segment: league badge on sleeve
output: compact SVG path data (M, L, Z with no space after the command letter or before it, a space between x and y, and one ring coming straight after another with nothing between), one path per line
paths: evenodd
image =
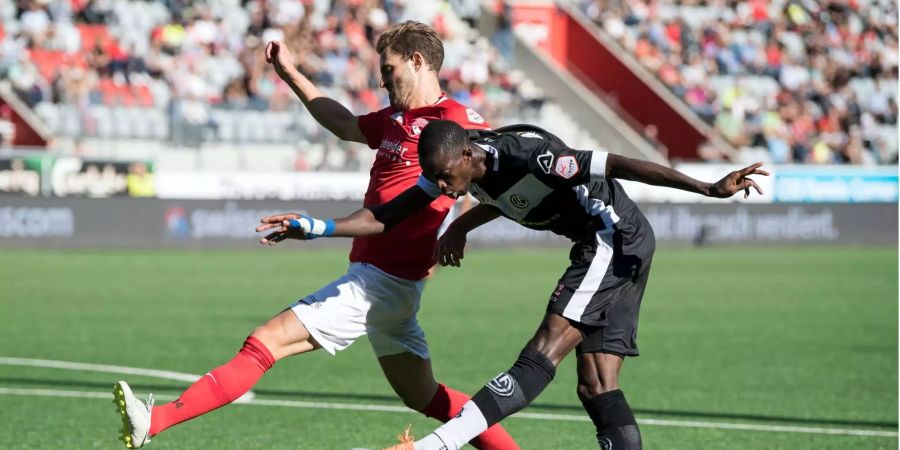
M565 179L569 179L578 174L579 170L578 162L574 156L562 156L557 159L554 172Z

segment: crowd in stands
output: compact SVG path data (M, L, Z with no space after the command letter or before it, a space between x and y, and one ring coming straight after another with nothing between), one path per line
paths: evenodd
M60 134L161 138L189 144L213 139L262 142L335 141L307 115L261 55L269 40L284 40L297 55L302 71L329 94L360 114L388 103L379 85L378 58L371 43L391 24L411 18L429 23L444 37L446 53L441 76L448 94L480 111L492 123L531 121L544 104L543 92L507 65L510 47L477 36L472 30L478 5L474 0L233 0L190 1L186 0L16 0L0 2L0 79L9 80L13 90ZM897 3L889 0L855 0L835 2L804 0L589 0L583 4L585 12L721 135L739 148L762 148L775 163L889 163L897 161ZM704 146L700 155L712 161L725 158L714 146Z
M583 11L720 134L738 148L766 149L764 153L775 163L815 163L884 164L897 163L898 15L896 0L809 1L805 0L590 0L582 3ZM703 149L703 157L714 161L724 156L709 145Z
M449 4L438 0L226 0L189 1L185 0L136 1L100 0L19 0L0 3L0 78L9 79L17 95L51 122L61 122L60 111L76 111L79 121L72 134L92 133L91 111L125 107L149 121L146 110L165 111L177 120L162 120L172 135L183 140L233 134L235 128L259 120L290 122L283 129L266 131L266 123L254 124L249 131L264 141L276 134L287 142L300 133L305 137L329 139L307 114L299 123L291 118L301 107L290 90L264 61L263 50L269 40L285 40L305 74L326 92L359 114L382 108L388 101L380 86L379 59L373 45L379 34L394 23L412 18L431 24L445 41L445 56L441 76L447 94L479 110L488 121L506 122L505 115L540 109L544 94L509 66L498 50L451 12ZM462 0L455 6L466 7L472 1Z

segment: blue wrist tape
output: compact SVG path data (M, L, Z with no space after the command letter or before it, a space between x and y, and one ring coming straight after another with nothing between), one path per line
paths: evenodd
M335 227L335 222L331 219L325 220L325 221L302 215L297 219L289 219L289 227L293 229L300 229L304 231L306 239L313 239L324 236L330 236L333 234Z

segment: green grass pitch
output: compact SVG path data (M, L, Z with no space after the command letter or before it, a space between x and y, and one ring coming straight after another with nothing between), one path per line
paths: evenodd
M897 432L897 248L741 248L659 248L642 308L639 337L642 356L626 361L621 383L639 419L667 420L668 425L642 424L645 448L653 450L738 449L896 449L897 438L774 431L775 426ZM32 358L166 370L202 374L230 358L250 330L292 302L344 273L347 251L307 249L292 243L285 248L238 251L0 251L0 357ZM539 322L549 295L566 264L566 248L539 250L472 250L460 269L443 269L426 287L420 319L432 349L437 379L470 393L510 365ZM118 421L110 398L60 398L59 392L108 394L117 378L128 379L141 397L152 391L161 397L177 395L187 383L150 377L0 364L0 448L115 449ZM323 449L378 448L394 443L394 435L411 422L414 434L424 435L437 423L416 414L258 405L232 405L167 431L155 439L150 449ZM367 342L363 339L335 357L320 351L279 362L256 387L257 398L335 404L401 406L381 374ZM590 422L512 417L503 423L525 449L597 449ZM574 360L571 355L561 366L553 383L527 412L585 417L575 394ZM756 430L689 427L684 424L748 424L764 428ZM39 391L50 396L13 395Z

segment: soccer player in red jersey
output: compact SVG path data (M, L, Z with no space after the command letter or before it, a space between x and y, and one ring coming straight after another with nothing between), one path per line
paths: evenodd
M333 355L367 334L384 373L394 390L408 407L444 422L455 416L470 397L435 381L425 337L416 319L425 277L432 265L438 229L454 202L444 196L386 234L354 239L347 273L318 291L301 299L252 332L235 358L205 375L171 403L157 406L139 401L124 381L114 387L115 400L123 419L122 437L128 448L139 448L156 435L174 425L206 413L234 401L249 390L277 360L322 348ZM440 37L427 25L406 21L381 35L376 46L380 55L382 84L389 94L390 107L359 117L322 93L296 69L291 52L280 42L269 42L265 57L319 123L343 140L364 143L377 152L363 206L381 205L416 184L420 171L417 149L419 135L430 120L450 120L470 129L485 129L489 127L478 113L442 94L437 76L444 58ZM471 442L476 448L492 450L519 449L504 429L496 425Z

